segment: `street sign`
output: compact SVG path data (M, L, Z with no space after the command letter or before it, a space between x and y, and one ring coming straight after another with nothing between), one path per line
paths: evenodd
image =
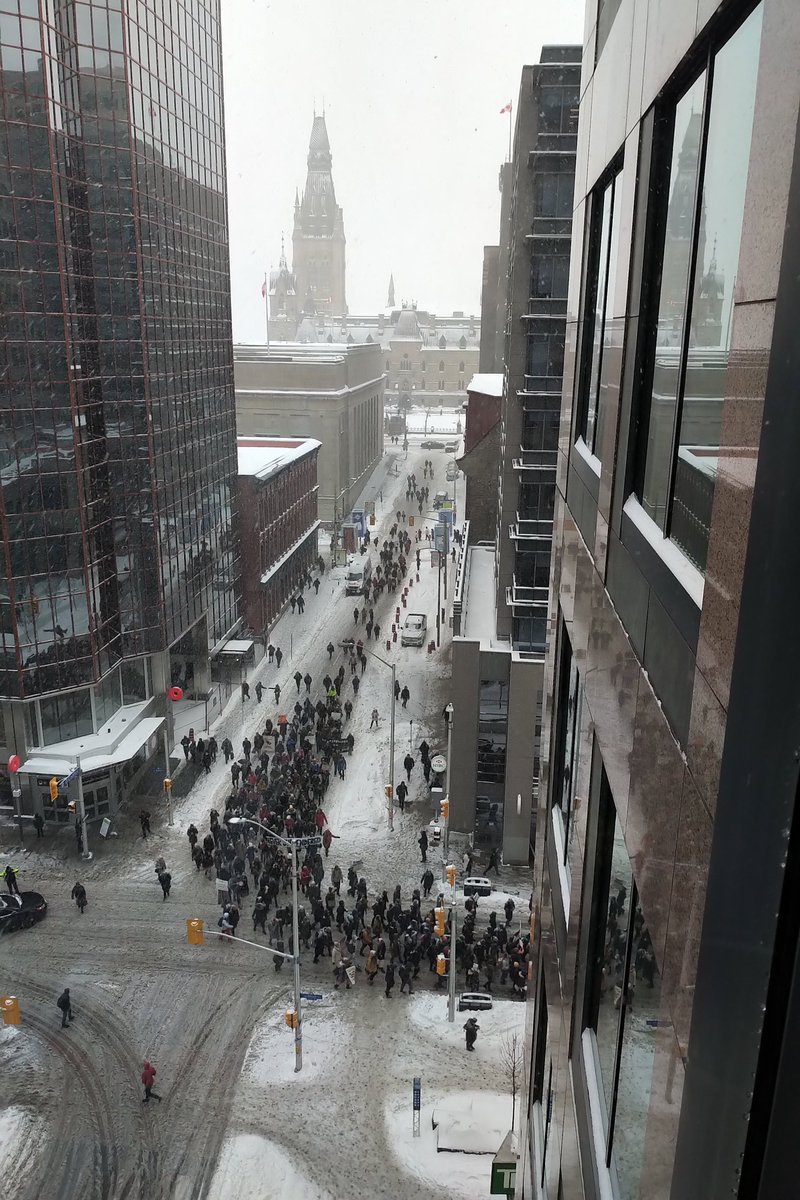
M439 753L431 757L430 763L432 771L438 774L443 773L447 767L447 762L445 757Z
M317 1001L323 999L323 994L314 992L304 992L300 991L300 998L310 1001Z
M421 1097L421 1077L414 1077L412 1091L413 1115L413 1137L420 1137L420 1119Z
M61 778L59 782L59 791L63 792L66 791L70 783L76 779L81 773L81 768L75 767L66 775Z

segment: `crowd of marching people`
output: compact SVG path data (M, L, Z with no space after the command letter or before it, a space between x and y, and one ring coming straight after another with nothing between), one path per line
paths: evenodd
M397 591L409 569L414 545L401 511L382 544L375 538L378 562L353 613L355 631L338 647L328 642L328 671L320 681L298 667L292 677L296 690L280 712L282 688L255 683L256 702L269 690L280 710L236 751L229 737L196 742L191 732L183 742L184 755L208 769L221 752L230 768L232 784L222 812L211 808L208 831L203 834L192 824L187 831L193 863L215 885L221 936L227 940L243 935L239 926L246 908L254 937L263 936L277 953L273 965L278 973L286 960L278 955L292 953L292 857L287 840L303 839L297 850L299 951L313 953L313 963L329 960L336 988L350 988L361 971L370 987L378 979L387 998L395 988L410 995L424 978L443 989L451 956L449 910L426 858L427 840L424 831L419 841L424 872L410 894L368 883L354 862L345 872L337 862L328 862L335 837L323 808L332 777L344 779L356 739L347 729L368 663L367 641L382 634L373 607L382 591ZM510 994L525 995L528 953L527 917L514 928L514 901L509 898L499 914L482 901L479 921L477 897L467 897L455 944L455 959L467 990L507 988ZM395 791L402 812L417 758L409 752L403 762L406 777ZM431 783L430 749L424 740L417 749L425 783ZM394 703L406 707L411 695L407 683L396 681ZM280 668L283 652L271 643L266 646L268 662ZM407 481L407 498L424 496L412 474ZM437 932L436 908L447 910L445 927ZM157 863L157 873L166 897L164 863ZM250 701L250 687L242 684L242 702ZM379 724L380 714L373 708L370 730ZM417 529L416 546L431 534Z

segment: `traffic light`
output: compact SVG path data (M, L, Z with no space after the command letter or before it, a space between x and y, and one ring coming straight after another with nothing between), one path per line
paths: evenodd
M49 786L51 801L54 803L59 799L59 782L56 777L52 777L49 782Z
M298 1019L296 1010L292 1008L288 1008L285 1012L285 1023L289 1028L293 1029L297 1028L298 1023Z
M446 868L447 883L452 887L455 887L457 870L455 865L449 864Z
M393 796L393 785L387 784L384 789L385 795L390 800Z
M447 820L449 816L449 810L450 804L449 799L445 798L441 802L440 810L442 819Z
M436 972L438 976L444 976L447 972L447 960L444 954L440 953L437 957L436 964Z
M3 1022L6 1025L20 1025L20 1009L18 997L10 996L2 996L0 999L0 1010L2 1010Z
M204 924L202 919L192 918L186 919L187 931L187 940L190 945L200 945L204 944Z
M443 937L445 934L445 920L446 914L444 908L435 908L435 931L438 937Z

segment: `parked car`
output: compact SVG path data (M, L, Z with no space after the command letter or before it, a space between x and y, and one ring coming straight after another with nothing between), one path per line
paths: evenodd
M491 1009L493 1005L493 997L490 993L471 992L460 993L458 1000L458 1011L472 1010L470 1011Z
M472 876L466 878L463 883L463 891L465 896L471 895L489 896L493 890L492 882L487 877L480 877Z
M445 450L445 443L442 441L434 439L428 439L421 442L421 448L431 450Z
M458 467L453 463L449 463L446 472L446 480L449 482L453 482L457 479L458 473Z
M460 442L459 439L457 439L446 442L444 448L447 452L451 453L455 453L458 451Z
M434 509L435 510L441 509L446 502L450 499L448 492L445 490L440 490L435 493L432 504Z
M4 895L0 896L0 933L31 926L45 915L47 910L47 903L43 896L36 892L25 891L20 894Z
M424 646L427 629L427 616L419 613L409 613L405 620L401 633L401 646Z

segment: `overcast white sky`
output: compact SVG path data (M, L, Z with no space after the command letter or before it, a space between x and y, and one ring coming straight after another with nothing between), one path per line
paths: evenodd
M499 228L498 170L507 153L509 119L498 112L512 98L516 107L522 65L538 61L542 44L582 41L584 0L422 0L222 0L234 341L263 341L264 313L260 290L265 269L278 262L283 229L290 263L295 186L302 190L314 107L325 107L337 201L343 207L347 248L347 299L350 313L372 313L385 306L390 272L394 273L397 301L407 300L444 315L456 309L479 314L483 244L497 243Z

